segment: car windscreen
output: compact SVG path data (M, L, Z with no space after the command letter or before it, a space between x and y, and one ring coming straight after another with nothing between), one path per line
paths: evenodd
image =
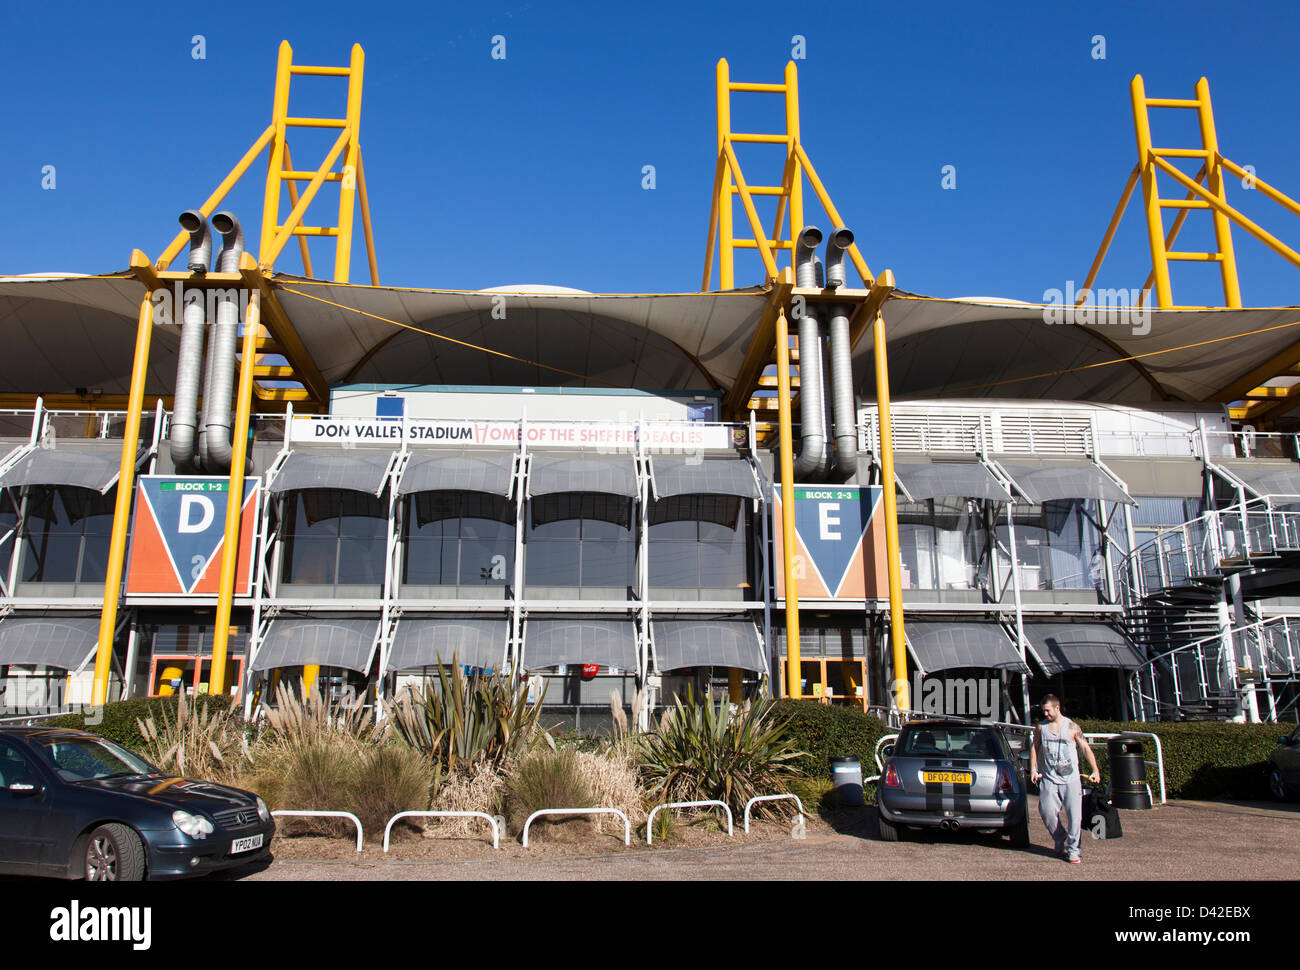
M84 738L63 738L38 741L35 746L43 759L64 781L73 782L128 775L153 774L157 770L147 762L118 745L102 739Z
M952 756L966 758L994 758L1002 756L1000 746L988 728L963 727L925 726L903 732L895 751L895 755L924 757L929 756Z

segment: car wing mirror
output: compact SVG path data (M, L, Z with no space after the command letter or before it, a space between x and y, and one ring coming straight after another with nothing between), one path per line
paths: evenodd
M895 744L891 743L886 745L882 749L882 755L887 758L892 756L895 749Z

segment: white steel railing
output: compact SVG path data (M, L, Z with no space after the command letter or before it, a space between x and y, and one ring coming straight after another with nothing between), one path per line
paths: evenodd
M1269 679L1293 681L1300 677L1300 616L1282 615L1264 619L1184 644L1151 657L1130 675L1130 689L1137 719L1145 721L1171 714L1175 716L1189 706L1208 703L1215 695L1237 695L1243 672L1264 682L1267 688ZM1270 707L1265 720L1276 721L1278 712L1269 688ZM1161 691L1162 678L1167 682L1167 691ZM1162 669L1166 678L1158 676Z
M1216 575L1222 568L1246 565L1252 557L1273 556L1283 551L1300 551L1300 495L1271 494L1245 503L1211 511L1177 526L1163 528L1127 554L1125 568L1119 570L1117 579L1121 601L1131 603L1158 589L1185 585L1197 578ZM1281 504L1298 508L1278 508Z

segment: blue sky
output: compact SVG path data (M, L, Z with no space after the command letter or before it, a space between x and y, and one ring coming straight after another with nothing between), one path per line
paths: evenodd
M1293 47L1299 15L1291 3L1257 3L1248 14L1220 4L1051 3L882 5L842 4L551 4L526 0L495 5L312 4L308 13L271 4L223 17L216 5L5 4L0 60L8 136L0 167L5 232L0 237L0 273L116 270L137 246L155 258L175 232L178 211L200 204L269 121L277 43L288 38L300 63L344 64L354 40L367 51L362 137L382 283L463 289L537 281L608 292L675 292L699 288L714 162L714 64L726 56L736 80L779 81L796 33L807 39L800 71L803 141L873 270L891 268L903 289L942 296L993 295L1040 301L1045 289L1083 280L1135 156L1127 83L1140 71L1152 96L1191 97L1198 77L1209 76L1223 153L1300 198L1300 84ZM1247 305L1300 304L1300 272L1239 230L1234 233ZM1149 266L1141 210L1134 201L1103 272L1102 285L1140 287ZM1233 181L1229 200L1298 249L1300 221ZM1221 302L1216 272L1205 264L1175 267L1174 293L1178 303ZM294 88L293 114L340 113L343 83L309 78ZM738 96L736 123L771 131L781 124L778 97ZM1155 113L1156 143L1191 147L1197 138L1191 112ZM228 201L257 232L264 168L261 162ZM750 183L779 179L781 159L769 149L740 156ZM1180 249L1212 245L1207 213L1192 213ZM759 282L757 257L740 256L737 284ZM304 137L294 157L300 168L323 149ZM367 281L358 236L352 280ZM491 58L492 36L506 37L506 59ZM289 250L276 268L298 272L298 255ZM956 166L956 189L940 186L946 165ZM642 189L644 165L655 166L656 188ZM45 165L55 165L55 189L41 188ZM191 57L195 34L204 35L206 58ZM1105 37L1105 59L1094 58L1096 34ZM333 264L319 249L317 275ZM810 204L809 221L826 224Z

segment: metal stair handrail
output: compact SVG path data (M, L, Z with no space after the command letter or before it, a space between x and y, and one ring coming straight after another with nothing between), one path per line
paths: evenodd
M1300 548L1300 511L1279 510L1274 507L1277 500L1300 504L1300 495L1273 493L1227 508L1210 510L1179 525L1162 528L1123 557L1125 568L1119 570L1118 583L1122 591L1137 598L1146 592L1142 567L1144 560L1154 552L1161 575L1161 588L1187 585L1193 573L1190 563L1185 564L1186 576L1181 580L1170 581L1164 558L1172 552L1164 547L1170 536L1180 536L1181 546L1176 552L1189 560L1193 555L1212 568L1205 575L1217 572L1225 561L1238 558L1237 554L1227 557L1225 535L1240 535L1241 547L1240 557L1244 562L1252 555L1273 553L1277 548ZM1268 541L1267 549L1255 538L1257 531L1253 524L1266 515ZM1239 523L1238 528L1224 532L1224 519ZM1286 545L1288 519L1292 522L1291 534L1295 545ZM1192 535L1201 535L1199 542L1192 542Z
M1241 669L1256 669L1255 660L1264 678L1269 678L1269 659L1257 644L1252 649L1246 638L1248 634L1269 627L1280 625L1287 631L1287 657L1290 677L1295 677L1300 671L1300 663L1293 648L1290 632L1292 621L1300 626L1300 615L1284 614L1265 618L1183 644L1150 657L1129 675L1134 699L1139 701L1145 713L1145 700L1150 700L1158 713L1161 702L1153 687L1152 695L1145 694L1142 689L1143 672L1153 672L1156 664L1177 654L1195 652L1201 684L1201 700L1209 700L1208 681L1205 672L1204 647L1208 644L1221 645L1226 637L1233 641L1240 640L1249 666ZM1183 707L1177 662L1171 662L1168 667L1174 690L1174 708ZM1229 671L1229 687L1234 694L1238 688L1238 670L1241 658Z

